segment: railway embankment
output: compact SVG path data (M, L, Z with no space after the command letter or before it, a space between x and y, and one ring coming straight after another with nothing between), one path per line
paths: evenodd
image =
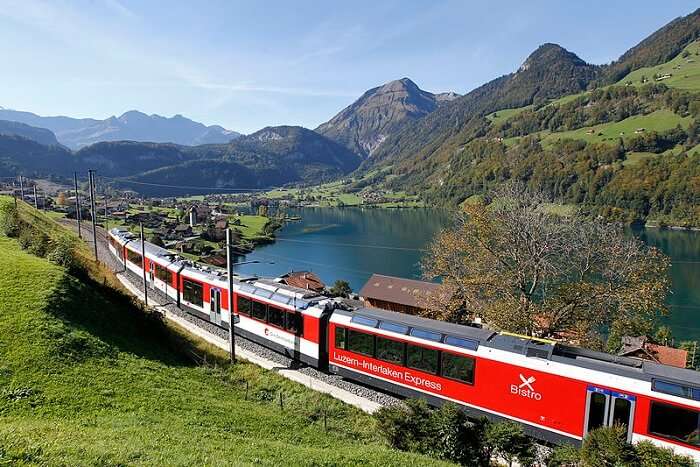
M23 230L11 238L0 232L0 426L0 463L63 465L108 464L134 465L235 464L321 464L417 465L436 464L435 460L388 449L377 434L374 419L360 410L245 361L230 367L225 354L213 345L181 331L132 300L106 266L90 262L90 248L77 242L74 235L27 205L20 203L19 212ZM60 267L42 256L57 260L59 239L69 239L77 264ZM11 202L9 198L0 198L0 215Z

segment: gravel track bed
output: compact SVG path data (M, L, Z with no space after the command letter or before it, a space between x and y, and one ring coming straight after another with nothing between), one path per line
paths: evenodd
M261 357L279 364L281 367L293 369L311 377L352 393L356 395L385 406L400 404L402 400L388 394L345 379L340 376L324 373L314 368L293 360L283 355L237 335L236 340L236 345ZM171 297L168 297L160 291L148 288L149 303L159 305L178 316L183 318L210 333L224 339L228 339L228 331L181 309L176 306ZM97 232L98 254L99 260L104 263L115 273L121 273L128 279L130 283L143 292L143 278L132 271L126 271L123 265L116 260L109 250L105 230L98 226ZM85 241L92 246L92 225L83 223L81 230ZM63 219L62 224L77 232L77 223Z

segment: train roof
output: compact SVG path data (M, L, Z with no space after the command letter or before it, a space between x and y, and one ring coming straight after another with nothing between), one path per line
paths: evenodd
M336 313L350 317L352 321L365 326L389 329L381 323L389 323L407 327L406 333L420 338L411 331L415 329L438 334L441 338L427 339L451 344L450 337L464 339L474 345L460 345L471 350L477 350L479 346L507 351L533 358L538 358L647 381L658 378L668 381L696 386L700 387L700 372L689 369L679 368L647 361L600 352L524 336L512 335L464 325L460 325L381 309L361 307L347 307L336 311Z

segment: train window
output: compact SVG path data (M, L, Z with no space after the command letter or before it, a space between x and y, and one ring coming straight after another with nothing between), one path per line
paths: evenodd
M164 282L169 283L170 281L170 274L168 270L164 267L160 265L156 264L155 267L155 272L157 279L158 279Z
M469 339L460 338L452 336L446 336L444 342L446 344L464 348L476 351L480 342Z
M374 337L373 335L351 329L347 329L347 335L348 343L347 341L348 350L361 354L369 356L374 356Z
M342 349L346 349L346 328L341 327L336 325L335 330L335 347L338 348Z
M187 301L194 305L201 307L203 306L203 288L201 284L187 280L188 279L183 279L183 298Z
M286 329L290 332L300 336L303 334L303 316L299 313L294 313L288 312L286 318Z
M257 319L265 321L267 316L267 307L264 303L253 301L252 304L252 316Z
M442 376L472 384L474 381L474 371L475 361L471 358L443 352L442 355Z
M284 328L285 324L285 316L286 312L283 310L272 306L268 306L268 320L269 324L277 327Z
M434 332L420 329L416 328L412 328L410 332L411 336L432 341L439 342L442 340L442 334Z
M407 334L409 329L407 326L394 323L385 321L381 321L379 324L379 328L385 330L401 334Z
M411 368L433 374L437 374L438 366L438 351L410 344L407 344L407 366Z
M404 351L404 343L378 336L376 338L376 357L387 362L403 365Z
M237 296L237 301L238 313L244 315L249 316L251 315L252 305L251 300L241 296Z
M700 446L700 413L697 411L662 403L652 402L651 407L649 421L649 432L665 438L676 440L696 446Z
M351 318L351 322L354 323L370 327L376 327L378 323L378 320L362 316L356 315Z
M127 250L127 260L133 264L139 267L142 267L142 258L140 254L128 249Z
M652 383L652 389L655 391L700 401L700 389L690 387L675 383L655 379Z

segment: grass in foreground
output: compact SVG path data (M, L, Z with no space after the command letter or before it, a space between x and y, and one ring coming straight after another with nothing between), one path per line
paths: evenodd
M222 355L200 342L189 341L130 303L129 299L105 284L71 276L64 269L22 251L16 241L0 235L0 464L51 465L221 465L226 464L305 465L381 464L422 465L431 463L431 459L390 450L380 442L373 419L353 408L249 364L224 365ZM23 216L29 215L50 234L64 234L62 228L27 206L22 206ZM187 356L190 351L208 355L209 365L197 365ZM328 432L323 428L323 413L328 417ZM284 394L284 408L279 407L279 392ZM96 267L90 274L102 271Z

